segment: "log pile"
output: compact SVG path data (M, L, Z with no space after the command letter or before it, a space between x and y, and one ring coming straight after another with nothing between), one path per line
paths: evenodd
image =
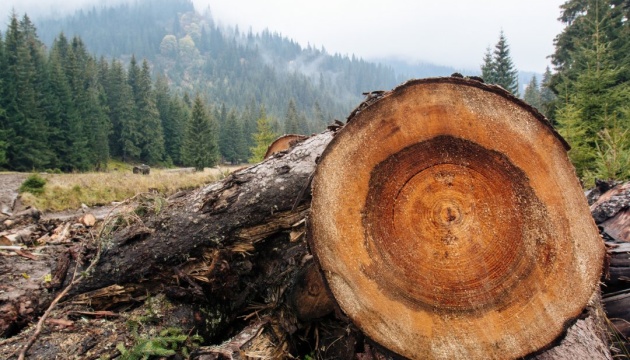
M630 183L598 182L597 187L589 192L588 196L593 217L599 227L606 244L608 255L608 266L603 278L602 291L602 300L608 317L615 331L614 345L620 349L630 349L627 339L630 335Z
M157 193L138 198L135 208L87 228L92 219L83 219L84 233L69 231L68 244L35 244L30 248L47 256L31 259L4 251L0 257L0 318L0 358L17 358L26 344L32 342L26 358L107 358L177 354L196 359L293 358L346 359L465 358L611 359L598 288L604 248L578 183L567 161L565 144L540 114L498 87L459 77L413 81L389 92L372 95L352 113L346 126L334 125L328 131L300 141L256 165L235 172L221 182L163 199ZM64 290L67 295L47 316L37 337L34 322ZM603 213L601 223L621 212L610 210L604 195L592 214ZM627 258L608 247L612 268L622 268ZM65 230L59 223L36 235L38 239ZM621 274L606 280L611 289L627 279ZM16 234L17 227L4 230Z

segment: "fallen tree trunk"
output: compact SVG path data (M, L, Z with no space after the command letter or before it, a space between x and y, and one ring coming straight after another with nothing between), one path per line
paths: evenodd
M118 215L117 221L107 225L102 236L87 247L71 251L64 261L46 263L50 273L59 273L60 284L68 285L78 261L78 272L85 271L92 260L97 262L80 282L73 286L65 306L91 306L96 310L113 308L123 303L148 301L147 295L165 294L174 304L171 308L190 315L185 331L199 331L211 346L200 348L192 358L213 359L263 351L276 357L315 355L321 358L340 359L367 359L396 357L390 351L409 356L434 357L445 352L409 354L421 348L414 343L406 350L379 337L366 327L366 320L357 317L333 287L332 298L326 288L331 282L329 264L323 263L328 285L321 278L319 265L314 262L305 240L305 220L310 208L310 182L320 156L336 133L331 130L303 141L255 166L236 172L224 180L201 189L164 199L154 196L142 198L133 213ZM496 358L527 356L548 359L575 359L575 343L583 344L581 354L591 358L610 358L602 332L600 304L592 279L598 277L600 255L588 238L593 234L587 219L579 219L586 233L584 243L569 245L577 263L584 264L584 273L574 279L578 296L565 311L549 314L551 327L544 337L522 347L520 352L507 352L506 340L497 340L503 330L499 322L489 322L494 343L501 352L475 352L471 357ZM553 262L562 256L553 238L543 236L539 245L544 247L543 256L533 255L523 258L515 276L527 279L523 288L517 281L484 295L483 290L475 290L480 298L485 296L484 311L497 304L505 311L517 300L507 301L511 290L516 289L516 294L527 295L528 290L565 294L566 290L556 291L553 277L538 286L533 286L540 260L545 274L557 269L566 276L571 266L562 261L557 267ZM484 96L500 96L503 105L535 117L540 116L501 89L468 80L450 78L436 82L482 91L465 100L473 103ZM112 346L112 340L79 348L70 345L87 341L88 332L77 330L77 338L67 345L58 344L56 356L117 356L125 350ZM399 97L403 88L371 98L351 115L350 125L385 107L382 120L392 116L385 106L371 108L381 100ZM459 315L471 313L445 291L431 302L435 308L445 299L456 312L444 317L442 324L448 326L447 317L460 325ZM436 214L438 221L455 222L467 211L461 207L442 206ZM5 291L2 303L15 306L38 293L45 296L46 290L42 287L21 296ZM490 220L493 216L515 218L505 214L512 198L502 199L489 193L503 208L495 214L488 200L489 213L479 219ZM531 197L526 196L521 204L526 220L540 225ZM559 140L541 119L536 118L544 142L558 144ZM351 177L329 185L331 190L351 189L350 196L358 195ZM382 134L398 136L407 132L386 123L373 123ZM501 180L510 181L512 174L495 167L499 179L491 189L500 194ZM418 290L409 289L412 298L417 291L429 291L443 285L417 281ZM428 126L433 132L448 124L448 112L437 112L443 123ZM470 148L445 138L444 151ZM28 331L23 331L23 337L7 341L9 352L21 344ZM385 267L365 271L375 277L386 276ZM525 332L531 318L529 310L518 325ZM320 214L340 210L320 204L315 211ZM48 294L32 312L38 314L50 299ZM409 100L408 115L414 114L414 107L422 98ZM35 343L32 356L40 358L44 347ZM592 252L592 258L581 258L580 247ZM381 148L382 143L363 141L365 147ZM546 323L534 313L537 330ZM338 169L347 173L353 163L345 163ZM90 337L111 336L117 331L111 330ZM381 213L375 201L369 208L377 212L366 219ZM573 200L573 191L567 200L581 206L580 200ZM509 184L511 191L528 189ZM340 215L336 220L342 225L347 219ZM435 265L426 264L423 269L432 271ZM509 225L500 228L514 235ZM390 312L384 312L384 322L389 321ZM518 321L520 312L509 310ZM535 298L532 302L538 304L547 299ZM16 319L23 319L18 305ZM488 341L489 337L482 333L479 340ZM395 254L405 257L404 247ZM391 109L407 109L404 103ZM527 253L531 247L515 247ZM495 156L494 161L502 164L503 158ZM450 266L443 258L438 264ZM557 230L554 225L542 232ZM572 177L570 187L578 183ZM404 173L407 168L394 168ZM362 149L355 149L360 158Z

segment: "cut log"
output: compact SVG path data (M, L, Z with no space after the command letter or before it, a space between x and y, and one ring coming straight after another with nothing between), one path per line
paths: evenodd
M134 311L143 316L157 312L149 299L163 299L172 305L160 307L159 314L186 309L176 322L161 322L169 313L138 329L152 328L154 337L165 327L181 326L185 334L199 333L206 341L192 359L228 356L249 356L261 358L304 358L308 355L323 359L391 359L389 351L367 339L360 329L383 345L387 345L365 330L364 324L352 317L348 319L340 310L351 314L338 299L332 298L305 241L305 219L311 204L309 187L318 159L336 133L329 131L309 138L255 166L240 170L217 183L163 200L156 193L139 199L135 211L117 213L115 222L106 222L105 234L95 243L89 235L79 244L75 231L87 229L59 226L55 236L51 225L48 234L52 239L40 251L49 255L45 259L33 260L18 256L0 256L0 310L0 334L9 338L0 342L0 358L6 358L31 336L34 326L27 327L69 282L78 263L79 276L88 276L74 286L50 318L61 319L70 313L100 310L119 311L121 303L145 303ZM512 289L536 306L543 302L537 289L549 291L548 299L558 300L559 304L549 304L549 312L565 305L554 283L559 277L535 277L546 269L565 274L568 267L560 250L575 255L576 262L584 265L584 273L570 280L562 279L562 287L569 281L575 287L567 298L577 296L569 307L579 303L585 287L596 288L591 282L591 264L578 258L579 252L593 250L588 243L571 243L562 239L535 244L541 252L530 253L531 243L511 245L505 242L505 259L522 278L522 284L536 295L524 293L520 282L508 277L507 283L499 282L500 272L493 278L506 292L488 288L489 293L496 297L478 309L468 309L438 286L419 281L402 302L414 301L412 296L423 291L439 300L444 299L451 302L437 311L443 315L455 308L450 318L433 326L450 325L457 336L466 315L478 310L502 316L513 315L520 331L526 332L530 321L538 327L530 312L515 313L511 308L523 302L516 299L508 303ZM57 332L48 326L27 354L28 358L113 358L120 355L113 345L122 340L126 348L132 348L135 335L124 333L129 312L122 312L121 316L89 322L75 321L73 327ZM568 336L559 335L549 347L555 352L545 359L574 359L576 354L561 350L577 341L590 348L604 349L599 358L606 359L605 339L600 339L601 319L593 309L598 301L575 322L579 309L567 316ZM540 205L531 198L532 191L542 202L549 199L548 191L538 195L539 187L516 182L498 183L514 174L495 167L488 168L498 174L497 184L486 192L500 205L507 202L497 198L522 190L522 224L539 216L535 211ZM583 197L557 192L567 186L565 178L550 179L549 187L556 186L556 203L545 206L554 226L564 203L571 203L583 208ZM504 93L497 88L476 84L482 94L472 91L463 98L457 87L475 87L467 81L453 82L452 103L470 102ZM398 90L392 93L376 93L352 113L350 127L375 109L387 108L379 102L402 96ZM497 215L496 233L516 234L503 222L514 221L515 216L502 205L505 212L478 215L482 221ZM436 219L449 222L470 221L468 213L448 211L447 205ZM542 123L521 123L523 129L541 127L546 143L558 144L560 140ZM412 109L426 100L413 98L406 104L392 108L390 114L408 109L411 122L417 116ZM450 264L445 259L430 254L417 267L423 269ZM489 322L485 331L477 332L481 343L498 334L501 324ZM366 142L354 155L368 155L367 149L387 148L387 143ZM365 179L350 178L335 185L338 190L353 189ZM516 113L527 112L517 100L501 95ZM529 167L519 162L512 165L526 174L540 155L535 151ZM377 317L394 324L399 315L388 310ZM487 352L477 358L509 358L508 353ZM492 133L506 132L504 128L485 128L486 119L477 130ZM512 160L489 151L482 160ZM400 133L391 129L393 139L399 139L411 124L401 124ZM407 344L411 350L426 339L419 336ZM343 216L334 221L350 226L354 220ZM442 125L432 123L433 130L457 126L446 122ZM582 218L580 222L589 235L591 223ZM528 228L521 239L527 239L536 228ZM453 141L437 149L448 153ZM553 326L558 311L547 315ZM373 268L364 267L366 272L379 279ZM408 259L416 255L412 250L402 254ZM92 261L97 261L91 271L83 273ZM502 264L495 264L489 271L500 271ZM471 264L472 272L478 274L483 271ZM541 265L532 262L531 257L544 260ZM529 282L534 278L544 281L537 285ZM568 183L571 190L576 180L572 177ZM539 232L556 231L542 226ZM461 359L466 353L461 352L452 357ZM541 174L550 164L542 163ZM479 290L473 298L484 298ZM350 239L339 237L341 241L351 244ZM572 235L573 226L563 230ZM352 166L350 157L343 167ZM504 307L491 310L494 303ZM509 256L522 260L515 264ZM400 255L402 248L391 250ZM462 151L461 143L453 151ZM474 329L470 320L467 329ZM349 266L357 263L351 258ZM488 110L479 108L482 115Z
M310 246L342 311L370 338L397 354L414 359L477 359L522 357L548 347L579 316L598 287L605 250L566 152L567 144L537 112L500 88L460 78L417 80L402 85L355 115L322 154L313 183L313 197L309 227Z
M84 215L79 218L79 223L80 223L87 227L92 227L95 225L96 221L96 220L95 216L89 213Z
M291 134L287 134L289 135L284 135L275 140L268 148L264 156L264 160L268 158L274 154L279 152L288 150L290 147L307 138L307 136L301 135Z

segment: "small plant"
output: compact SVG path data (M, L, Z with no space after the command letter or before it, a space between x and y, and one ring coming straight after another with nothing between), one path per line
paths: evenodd
M170 356L174 355L178 352L188 358L190 352L189 348L196 348L203 342L203 338L198 335L189 336L183 333L181 329L177 328L166 328L159 333L159 336L147 338L138 336L137 331L139 324L135 323L130 326L137 343L132 348L128 349L122 343L118 343L116 347L121 354L120 359L127 360L141 360L148 359L152 356Z
M21 185L19 189L19 193L28 192L37 195L44 193L44 187L47 180L36 174L33 174L28 177Z

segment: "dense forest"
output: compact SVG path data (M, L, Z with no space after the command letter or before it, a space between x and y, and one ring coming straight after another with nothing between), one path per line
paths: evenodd
M551 89L557 96L555 100L542 106L548 107L560 132L571 145L572 149L569 154L581 178L588 186L596 179L630 179L630 25L628 21L630 13L630 2L623 0L570 0L561 6L562 11L560 19L567 27L555 39L556 50L551 58L556 72L548 76Z
M350 56L328 53L324 48L304 47L280 34L266 30L260 33L244 32L237 27L219 26L208 8L202 15L196 11L190 0L142 0L116 6L83 10L64 18L37 21L44 44L52 44L55 35L62 31L66 34L81 36L89 51L97 55L128 60L131 55L149 60L154 74L164 74L173 90L180 92L199 93L208 104L224 104L229 109L243 109L252 103L259 107L263 105L269 115L283 122L291 97L300 116L316 123L322 115L327 121L334 117L343 118L361 101L363 92L391 88L402 81L391 68ZM301 132L306 133L313 130L304 125ZM319 123L314 130L322 129Z
M103 170L111 156L125 161L164 165L211 166L220 161L235 163L258 160L269 140L282 133L310 133L320 131L335 117L341 117L361 100L361 89L370 89L383 82L392 87L396 83L392 70L356 59L325 54L325 50L303 49L297 44L278 35L267 32L243 35L236 29L219 29L209 16L203 17L194 12L190 1L164 1L165 6L155 7L152 1L79 13L64 20L75 25L109 23L107 30L96 33L84 30L96 45L94 51L77 34L70 39L61 31L46 45L38 36L39 31L26 14L20 20L14 13L4 37L0 39L3 90L0 105L2 120L0 140L0 167L22 171L52 169L67 171ZM309 61L317 61L322 71L309 77L302 71ZM140 62L133 52L135 48L147 57ZM142 14L150 13L147 22L135 21ZM145 28L141 31L130 28L132 24ZM121 32L109 33L114 27ZM163 24L153 28L149 24Z
M278 33L242 31L237 27L219 26L208 9L201 15L188 0L140 0L128 4L77 11L74 15L56 19L39 19L36 27L26 15L19 21L15 15L5 33L0 35L0 58L2 89L0 101L0 166L13 170L58 169L65 171L103 169L109 157L152 164L201 166L222 161L235 163L259 159L261 151L272 137L284 133L311 133L319 131L334 118L342 119L362 98L362 92L379 89L389 89L404 80L389 67L365 61L354 56L330 55L324 48L304 47ZM551 56L553 66L540 77L533 76L523 91L522 78L510 59L508 42L502 32L494 48L488 48L479 70L487 82L500 84L536 107L548 117L572 146L570 155L584 184L592 184L595 178L630 178L630 109L628 105L630 72L628 20L629 2L620 0L568 0L560 8L560 20L566 27L555 39L556 50ZM196 147L200 133L213 139L204 151ZM207 153L193 160L195 152Z

